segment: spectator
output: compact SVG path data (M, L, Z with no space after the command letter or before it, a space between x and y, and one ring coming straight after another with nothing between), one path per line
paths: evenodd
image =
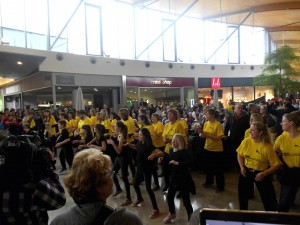
M65 176L64 181L70 195L73 199L76 205L66 212L56 217L51 223L51 225L63 225L98 224L102 224L106 225L115 224L120 224L128 225L130 224L143 225L137 215L123 208L115 211L115 210L106 205L106 200L110 195L112 191L113 183L111 176L111 161L109 157L102 154L99 150L93 149L87 149L77 154L74 159L71 172Z

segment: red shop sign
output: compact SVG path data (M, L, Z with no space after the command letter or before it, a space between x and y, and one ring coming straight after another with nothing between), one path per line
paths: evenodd
M211 78L211 88L220 88L221 87L221 83L220 78Z

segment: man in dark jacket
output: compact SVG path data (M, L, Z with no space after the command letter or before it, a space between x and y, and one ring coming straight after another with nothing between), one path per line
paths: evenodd
M245 131L249 128L249 121L250 119L248 114L244 111L243 112L243 107L241 103L238 103L235 105L235 109L233 114L230 119L229 134L230 145L231 153L230 160L230 164L229 168L238 168L238 164L237 160L236 149L237 149L244 138Z

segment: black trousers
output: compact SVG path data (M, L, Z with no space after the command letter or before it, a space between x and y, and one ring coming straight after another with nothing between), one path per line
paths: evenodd
M248 210L248 196L252 186L253 188L253 182L254 182L259 192L265 211L277 211L278 207L275 191L272 181L272 177L271 175L267 176L261 181L255 181L255 177L259 171L252 172L248 171L246 177L240 175L239 179L238 188L238 196L240 208L240 210Z
M223 169L224 160L224 156L223 152L219 152L209 151L205 149L203 155L204 162L205 168L204 170L206 174L206 184L213 184L214 182L214 176L216 176L216 185L218 189L224 190L225 184L225 179Z
M118 172L121 168L121 173L125 188L126 192L126 198L131 201L130 186L128 179L128 161L127 156L118 156L115 161L113 168L114 175L113 176L113 180L117 190L120 191L121 189L117 175Z
M278 211L284 212L288 212L292 203L294 202L297 192L298 188L300 185L300 168L292 168L284 167L284 168L281 175L281 189L279 201L279 206Z
M190 197L189 187L184 187L181 184L182 188L177 188L179 187L176 183L174 179L171 178L171 179L168 191L167 198L168 205L170 214L174 214L175 212L175 206L174 199L177 191L180 191L182 198L184 206L185 206L188 217L188 221L189 220L193 212L193 209L191 204Z
M135 178L133 186L137 195L137 198L138 200L142 200L143 199L139 185L144 180L145 182L146 190L149 196L154 210L158 210L158 208L156 198L154 193L151 187L151 179L152 175L151 172L147 172L143 173L142 172L137 170L135 174Z
M62 168L66 169L66 160L68 164L71 169L72 165L72 164L74 156L73 149L71 145L68 147L62 147L60 152L59 157Z

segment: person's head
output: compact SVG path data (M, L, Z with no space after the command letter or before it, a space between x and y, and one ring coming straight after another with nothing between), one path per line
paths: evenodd
M290 131L288 130L296 129L300 127L300 115L299 111L295 111L290 113L284 114L284 115L282 119L281 126L282 124L282 129L285 131Z
M79 110L77 113L78 117L82 120L84 120L84 118L85 118L87 113L86 112L85 110Z
M109 119L108 113L107 109L101 109L100 112L100 117L104 120Z
M83 133L86 135L92 135L91 126L89 125L83 125L82 128Z
M184 139L183 135L179 133L175 133L172 140L172 146L174 150L174 151L186 149L187 146L186 145L185 139Z
M89 111L91 116L96 116L96 110L93 108L91 108L90 111Z
M151 135L148 129L146 128L141 128L139 131L139 141L143 143L147 146L153 145L152 144L152 140Z
M119 111L118 116L119 114L119 117L123 120L127 120L129 116L129 112L127 108L121 108Z
M99 201L105 202L105 201L112 191L113 183L111 175L111 162L110 157L101 153L101 151L94 149L88 149L80 152L75 155L70 173L64 177L64 182L67 189L70 195L73 199L76 204L92 203Z
M110 119L113 120L113 119L120 120L120 117L114 112L110 112Z
M151 115L151 121L154 123L158 122L160 118L159 115L160 114L154 113Z
M65 128L66 126L66 121L65 120L62 120L58 121L58 128L61 129Z
M76 117L74 112L73 111L69 111L68 113L68 117L71 121L71 119L75 119Z
M250 114L255 113L259 112L258 111L258 106L256 104L252 103L251 103L248 105L248 109Z
M262 122L253 122L250 127L250 134L251 138L257 142L259 142L261 141L265 143L269 143L271 142L269 133L266 125Z
M117 121L115 125L115 128L116 132L121 133L122 133L125 138L127 137L127 134L128 130L126 125L121 121Z
M171 123L175 122L178 118L177 110L170 108L172 109L170 109L167 111L168 115L168 119Z
M215 119L217 115L217 113L215 109L210 108L210 110L209 108L206 112L206 116L208 121L211 121L215 120Z
M67 114L63 112L62 111L59 115L59 119L62 120L66 120L67 118Z
M235 106L234 112L239 115L242 113L243 109L243 107L241 103L237 103Z
M138 116L138 123L142 125L142 126L146 125L150 125L151 124L147 116L148 115L142 114Z
M252 113L250 117L250 127L252 123L255 122L263 122L263 118L261 114L257 113Z
M105 126L101 124L96 124L94 128L94 132L96 135L100 135L100 136L105 134Z
M267 105L261 105L260 108L260 113L263 115L267 114Z

